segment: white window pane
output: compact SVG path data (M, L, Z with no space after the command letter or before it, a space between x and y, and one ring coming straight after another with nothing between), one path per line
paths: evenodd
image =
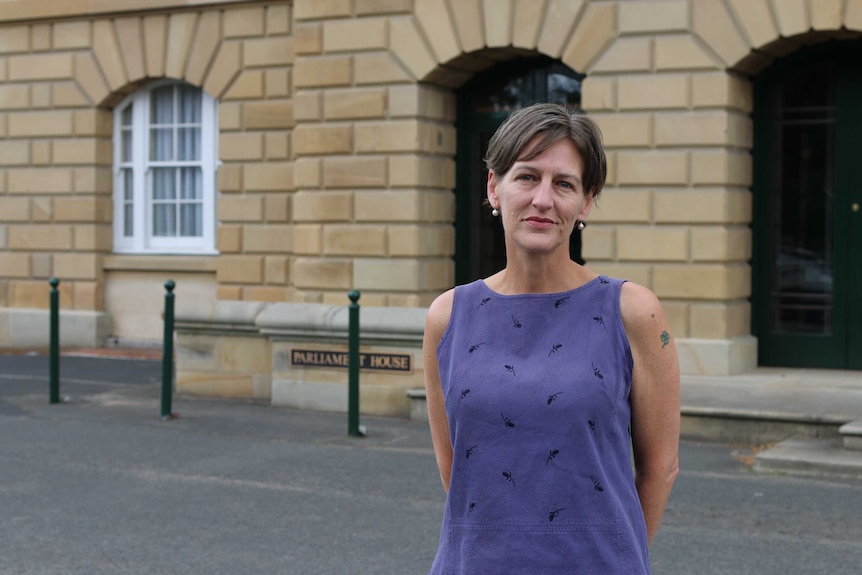
M150 131L150 161L170 161L174 159L173 142L174 129L168 128L152 128Z
M156 237L176 237L176 204L172 203L155 203L153 206L153 235Z
M151 196L153 201L164 200L174 200L177 198L176 187L176 168L154 168L152 171L152 191Z
M124 237L133 237L134 233L134 206L132 202L128 202L124 204L124 219L123 223L124 227Z
M182 203L180 206L180 214L181 218L180 225L180 235L187 237L198 237L202 235L202 205L199 203Z
M131 129L122 128L121 157L121 162L128 162L132 161L132 151L133 133Z
M132 237L134 233L134 206L133 202L134 194L134 188L133 171L127 168L122 170L122 181L123 207L123 237Z
M133 173L132 169L122 169L123 181L123 196L125 201L132 201L134 196L134 187Z
M178 93L179 115L178 123L187 124L193 123L198 124L201 122L201 101L202 93L200 89L192 86L184 85L178 87Z
M172 124L174 120L174 86L170 85L151 90L151 104L150 123L154 125Z
M198 199L202 198L202 174L200 168L182 168L180 176L181 178L181 192L180 197L183 199Z
M200 161L200 146L201 132L200 128L178 128L178 151L177 158L181 161Z
M122 112L121 121L121 125L126 126L131 126L133 117L133 104L130 104L125 107Z

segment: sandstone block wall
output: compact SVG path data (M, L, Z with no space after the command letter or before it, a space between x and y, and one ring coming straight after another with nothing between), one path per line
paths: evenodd
M691 0L597 1L456 0L297 2L295 6L296 61L295 71L297 134L309 140L296 148L296 212L303 222L295 228L296 273L325 277L315 295L310 278L298 279L310 300L341 302L344 286L368 283L369 303L386 305L423 304L451 282L452 208L444 199L452 187L451 110L455 90L478 71L514 57L538 53L557 58L587 76L583 83L583 107L597 119L604 131L609 158L608 186L584 236L584 256L595 269L646 284L664 300L676 338L743 346L727 353L746 364L719 369L753 368L750 350L752 129L752 78L777 58L811 41L823 41L861 27L862 1ZM367 206L392 201L404 207L407 195L436 202L434 220L418 214L407 230L382 214L377 221ZM414 290L406 302L396 289ZM332 172L345 166L350 173Z
M61 278L62 309L98 312L109 308L118 326L129 325L138 311L124 309L113 295L106 305L105 293L118 294L118 289L105 289L113 276L136 275L141 281L130 287L130 294L151 285L152 296L161 297L163 281L172 274L192 271L205 283L223 282L223 289L239 297L284 300L289 282L290 210L293 170L290 134L293 125L291 71L293 57L291 2L246 2L163 0L146 5L121 1L94 4L71 1L30 2L13 0L0 7L0 307L31 309L48 307L48 277ZM202 88L219 102L219 147L220 153L217 242L222 255L182 268L178 256L112 256L113 106L141 85L162 78L181 80ZM139 337L160 337L160 330L143 327ZM125 338L129 329L118 329Z
M609 158L608 184L584 236L584 256L594 269L645 284L663 299L677 338L728 343L750 335L752 79L770 63L804 45L857 34L862 28L862 0L246 0L160 0L146 5L130 0L94 3L81 0L9 1L0 6L0 307L37 308L47 305L47 278L63 275L63 304L77 310L104 310L105 260L112 251L112 106L149 79L171 77L200 86L219 102L219 153L216 248L220 254L198 270L213 282L217 300L318 302L345 305L347 289L361 288L365 306L424 306L454 282L455 167L458 87L496 63L539 54L558 59L585 76L582 105L603 127ZM158 267L159 256L146 256L146 263L111 260L111 273Z
M295 109L297 125L294 132L297 193L294 198L294 279L296 288L302 288L302 300L344 305L348 288L363 289L363 305L424 306L453 283L454 238L451 225L454 220L455 97L449 90L418 84L402 63L411 55L395 51L402 25L411 22L412 2L397 1L355 2L295 3ZM433 10L445 16L445 10Z
M483 67L512 57L511 48L557 57L588 77L583 83L583 105L602 125L610 158L609 184L585 236L584 255L593 267L646 284L668 301L672 324L678 337L701 337L701 306L715 316L716 307L737 318L747 308L750 205L751 94L748 80L726 71L731 64L702 37L719 39L708 16L715 10L687 0L644 2L534 2L507 0L491 5L479 1L353 2L299 2L295 3L295 111L294 284L308 301L343 303L345 288L363 286L366 305L423 305L452 283L454 140L455 88ZM708 337L730 337L750 333L745 321L725 319L721 335L711 326ZM464 55L479 50L492 57L478 65Z

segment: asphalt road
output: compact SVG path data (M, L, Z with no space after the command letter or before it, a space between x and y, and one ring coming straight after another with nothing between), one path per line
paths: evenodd
M0 356L0 575L247 574L427 574L436 546L444 502L426 425L402 420L363 417L369 436L359 439L346 437L347 423L345 415L310 413L243 402L174 398L175 421L159 419L159 362L63 357L61 394L70 399L61 405L48 405L47 363L44 357ZM682 471L670 501L663 526L651 550L654 574L731 574L736 575L859 574L862 570L862 482L752 474L742 462L748 450L729 446L682 443Z

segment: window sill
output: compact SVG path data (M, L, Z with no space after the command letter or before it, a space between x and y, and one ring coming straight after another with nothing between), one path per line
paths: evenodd
M156 254L148 255L116 254L104 257L103 266L104 271L164 271L198 273L213 273L216 269L216 254L198 255L176 255Z

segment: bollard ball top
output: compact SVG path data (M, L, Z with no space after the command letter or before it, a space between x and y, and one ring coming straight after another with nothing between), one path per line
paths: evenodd
M360 298L360 293L359 291L354 289L354 290L349 291L348 296L351 301L351 302L356 303Z
M167 291L171 292L174 290L175 286L176 285L174 281L169 279L165 282L164 286Z
M53 278L50 278L49 283L52 288L57 288L60 283L59 279L55 277L51 277Z

